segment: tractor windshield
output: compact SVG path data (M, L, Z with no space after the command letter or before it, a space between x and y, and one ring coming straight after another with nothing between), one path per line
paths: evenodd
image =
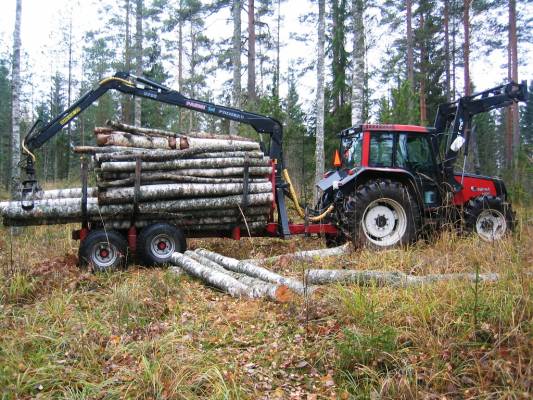
M342 164L344 168L352 169L361 165L362 149L362 133L355 134L357 135L342 138L341 145L341 150Z

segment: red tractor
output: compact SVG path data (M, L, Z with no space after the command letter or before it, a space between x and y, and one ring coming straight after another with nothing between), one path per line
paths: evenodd
M488 241L500 239L513 228L514 217L504 182L499 178L476 175L454 171L453 167L461 148L468 154L469 131L473 115L510 105L515 102L528 100L527 85L511 83L440 105L438 109L435 126L431 128L408 125L365 124L343 130L340 134L341 142L335 170L329 171L318 185L323 192L321 203L315 211L318 215L333 204L328 220L339 228L338 234L326 234L327 244L332 245L351 239L357 244L383 248L406 244L416 239L423 229L430 226L441 227L448 223L462 223L467 230L475 232L483 239Z

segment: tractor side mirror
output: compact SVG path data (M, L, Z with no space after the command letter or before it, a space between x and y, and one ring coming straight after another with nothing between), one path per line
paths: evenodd
M458 152L464 144L465 142L465 138L464 140L463 136L457 136L455 140L451 143L450 148L453 152Z

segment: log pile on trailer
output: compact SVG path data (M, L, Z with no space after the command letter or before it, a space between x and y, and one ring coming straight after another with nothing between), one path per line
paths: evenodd
M0 210L5 225L15 226L57 224L86 221L90 223L116 229L128 229L133 223L140 228L158 220L172 223L187 231L230 231L237 226L251 232L263 230L271 213L273 198L272 183L270 179L273 167L269 157L265 156L257 142L240 136L217 135L206 133L193 133L185 135L161 130L142 128L115 122L108 121L107 126L94 128L97 146L81 146L74 148L77 153L91 155L91 169L96 175L96 186L88 188L85 197L82 188L44 191L38 194L31 209L24 208L19 201L5 202L0 203Z

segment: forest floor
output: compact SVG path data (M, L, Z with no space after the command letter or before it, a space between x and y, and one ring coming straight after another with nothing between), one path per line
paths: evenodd
M420 242L408 248L379 252L362 249L350 255L302 263L282 259L268 268L297 278L305 268L378 269L416 274L488 271L502 273L502 280L492 283L441 282L416 288L367 287L332 285L306 301L299 299L287 304L232 298L186 276L177 276L163 268L144 269L134 266L123 272L96 275L76 268L77 242L70 240L71 226L25 228L20 236L12 236L7 228L0 231L0 398L31 398L106 399L139 398L147 399L196 398L231 399L421 398L425 399L478 398L530 398L533 388L533 314L531 272L533 264L533 228L530 211L521 210L519 227L513 236L497 243L485 243L474 237L461 237L446 231L430 242ZM289 240L254 238L238 242L227 239L189 240L189 248L203 247L237 258L270 256L299 250L324 247L319 238L296 238Z

